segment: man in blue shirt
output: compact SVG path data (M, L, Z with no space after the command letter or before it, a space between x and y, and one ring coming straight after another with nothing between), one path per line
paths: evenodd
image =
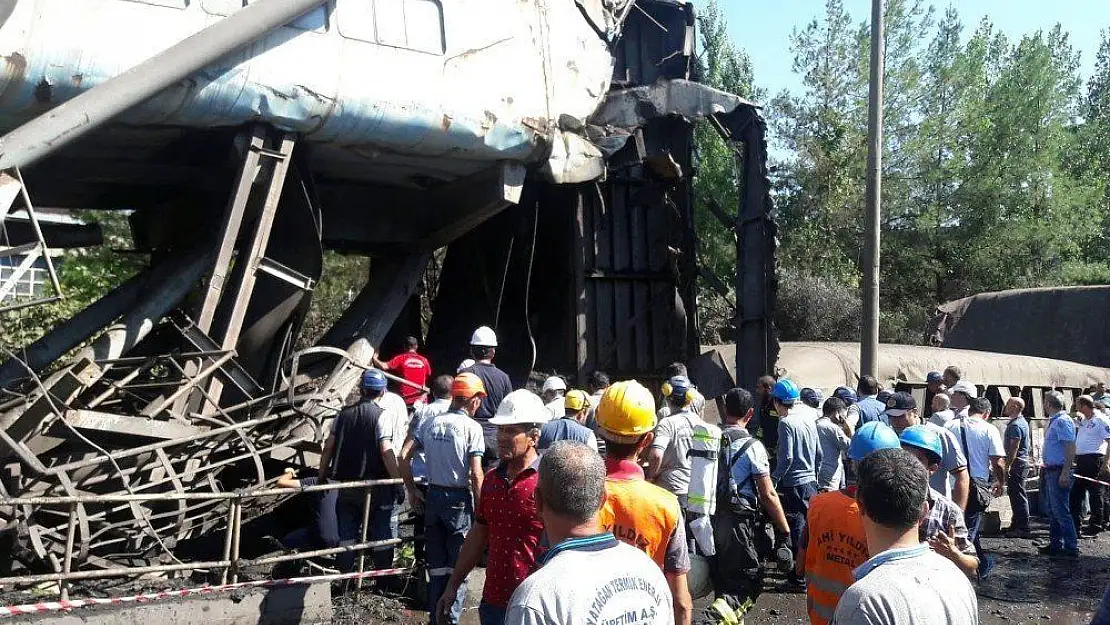
M857 387L857 392L860 399L858 403L860 418L857 427L873 421L879 421L885 424L889 425L884 413L886 407L884 403L878 400L877 396L881 389L877 379L869 375L860 377Z
M575 389L567 392L562 402L564 414L558 418L543 424L538 444L538 449L541 453L557 441L562 440L571 440L584 444L596 451L598 448L594 432L584 425L590 406L589 397L584 391Z
M781 379L772 388L771 395L775 411L782 416L778 425L778 453L772 479L779 491L783 508L790 528L793 555L796 559L800 546L800 538L805 531L810 499L817 493L817 477L823 458L815 420L810 409L800 402L800 392L796 385L788 379ZM805 582L792 571L788 575L788 581L799 586Z
M1045 431L1043 449L1044 477L1044 507L1050 523L1050 543L1038 549L1043 554L1066 559L1078 559L1077 532L1070 511L1069 502L1072 485L1072 471L1076 448L1076 425L1067 412L1063 394L1054 390L1044 394L1045 412L1052 415Z
M1030 435L1029 426L1023 415L1025 404L1021 398L1013 397L1008 400L1002 413L1009 419L1004 433L1004 444L1006 455L1007 490L1012 512L1011 526L1006 536L1012 538L1031 538L1031 531L1029 525L1029 504L1025 484L1026 480L1029 476L1029 447Z

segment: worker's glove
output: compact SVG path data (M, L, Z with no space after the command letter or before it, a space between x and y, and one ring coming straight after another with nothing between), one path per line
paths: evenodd
M775 544L774 548L776 565L779 570L784 572L788 572L794 570L794 563L793 552L790 543L790 535L787 533L781 533L776 530Z

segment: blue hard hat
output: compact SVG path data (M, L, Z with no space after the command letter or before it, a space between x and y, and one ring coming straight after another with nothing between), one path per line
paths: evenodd
M940 437L937 433L922 425L915 425L905 429L902 433L900 439L903 446L911 446L916 447L925 451L932 455L935 462L940 462L943 456L943 449Z
M839 386L833 391L833 396L840 398L843 401L848 404L852 404L857 402L857 396L854 390L844 386Z
M943 381L943 377L941 372L936 371L929 371L926 377L926 383L938 383Z
M362 375L359 387L366 390L379 391L385 390L387 386L387 381L383 372L377 369L371 369L366 370Z
M865 424L858 429L850 442L848 453L849 458L854 461L860 461L873 452L883 449L901 448L900 441L898 436L892 428L878 421L874 421Z
M789 402L798 401L800 394L798 387L793 382L788 379L780 379L774 386L771 392L771 396L776 399L783 402Z

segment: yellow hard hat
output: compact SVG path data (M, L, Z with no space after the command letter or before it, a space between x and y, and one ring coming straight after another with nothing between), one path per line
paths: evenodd
M585 391L576 389L568 391L564 400L564 408L571 411L579 412L590 405L589 397Z
M598 425L604 438L617 443L635 443L645 434L653 430L656 424L656 416L654 398L649 390L634 380L617 382L608 387L601 398L596 413Z

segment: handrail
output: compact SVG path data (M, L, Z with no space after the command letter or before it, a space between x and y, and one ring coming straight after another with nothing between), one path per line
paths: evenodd
M68 505L70 511L66 534L67 538L62 570L52 573L0 577L0 585L7 586L57 581L62 601L68 600L69 582L76 580L99 579L202 569L222 570L221 583L238 582L238 572L244 568L349 552L358 552L358 583L361 587L365 550L402 544L401 538L367 541L372 488L403 484L400 478L341 481L291 488L261 488L218 493L158 493L115 495L48 496L0 498L0 506L39 506ZM217 560L150 566L123 567L73 571L74 536L78 522L77 507L83 505L177 500L196 501L227 501L229 505L222 558ZM363 513L358 535L352 544L287 554L266 556L252 560L239 558L244 500L266 497L351 489L364 489Z

